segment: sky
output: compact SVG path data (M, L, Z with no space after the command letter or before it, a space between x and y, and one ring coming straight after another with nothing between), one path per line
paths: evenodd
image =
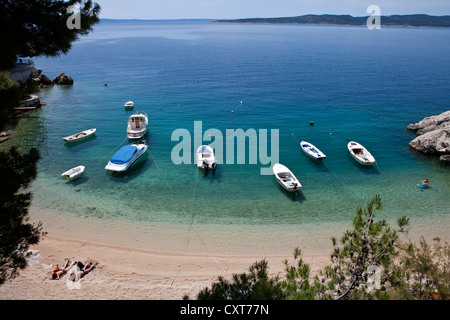
M114 19L231 19L265 17L287 17L308 14L349 14L353 16L368 16L367 9L370 5L378 5L382 15L409 14L450 15L450 0L93 0L102 6L101 18Z

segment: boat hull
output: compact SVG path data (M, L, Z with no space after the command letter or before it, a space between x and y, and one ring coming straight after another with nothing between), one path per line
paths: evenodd
M130 139L139 139L143 138L146 134L148 130L149 129L145 129L145 130L138 132L133 132L127 131L127 138Z

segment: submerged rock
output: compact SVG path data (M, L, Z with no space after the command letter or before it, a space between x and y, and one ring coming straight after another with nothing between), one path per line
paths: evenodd
M74 81L72 78L64 73L62 73L57 76L52 80L51 78L44 74L42 74L42 70L40 69L39 69L36 75L33 79L33 81L37 83L40 87L47 87L55 84L60 85L73 85Z
M41 74L39 77L39 83L46 86L52 84L52 80L46 75L45 74Z
M426 154L436 154L440 155L440 161L450 161L450 111L447 111L439 115L428 117L415 124L411 124L406 127L410 130L414 130L419 136L410 142L409 146L417 150Z
M53 83L63 85L72 85L74 81L73 80L72 78L64 73L61 73L61 74L57 76L53 79Z

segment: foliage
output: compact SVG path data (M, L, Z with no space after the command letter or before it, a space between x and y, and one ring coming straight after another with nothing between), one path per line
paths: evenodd
M209 288L203 289L197 296L198 300L209 299L234 299L238 300L257 299L316 300L333 299L448 299L450 292L450 247L448 243L441 244L438 238L433 246L429 246L422 237L419 246L411 243L405 245L400 242L400 234L408 232L409 219L405 217L398 218L396 228L391 228L385 220L375 220L375 213L382 209L381 197L377 195L368 202L365 208L358 209L353 220L353 228L345 232L339 241L335 238L330 238L334 247L331 256L331 264L326 266L313 277L311 275L311 267L301 259L301 250L296 248L294 252L294 260L292 264L285 260L285 274L282 279L278 276L270 278L267 273L267 264L265 260L254 264L250 269L250 273L234 275L231 282L221 277Z
M309 268L300 258L296 267L287 265L286 284L289 298L296 299L387 299L386 289L396 283L401 272L394 262L399 253L396 247L400 232L404 232L409 220L404 216L397 221L398 229L391 229L384 219L379 221L374 220L375 212L382 209L381 198L377 195L368 202L366 208L357 210L353 222L353 229L345 232L339 242L335 237L331 238L333 249L331 256L331 265L326 266L310 281ZM301 254L297 248L293 255L296 259Z
M77 40L80 36L86 35L92 31L93 27L99 20L100 5L89 0L13 0L0 0L0 40L2 44L2 49L0 52L0 70L5 70L15 65L17 55L28 56L32 57L37 56L56 56L62 53L67 53L71 48L72 43ZM71 29L67 27L67 22L73 13L68 11L68 7L73 5L79 7L81 16L81 24L80 29L75 28Z
M328 299L332 299L332 296L327 291L326 286L322 283L316 275L312 280L311 277L311 267L300 258L301 254L301 250L297 247L294 251L294 264L290 265L287 259L284 261L286 274L285 278L282 282L282 287L286 296L286 299L293 300L305 300Z
M39 153L36 149L32 149L26 154L20 154L15 148L11 148L8 152L0 152L0 175L2 179L0 186L0 285L6 280L17 276L19 270L25 268L28 249L30 245L36 244L39 240L42 233L42 223L34 224L29 223L28 209L31 199L31 194L20 192L27 187L36 176L37 172L36 165L40 157Z
M199 292L197 296L197 300L271 300L282 299L284 298L281 286L278 277L270 277L268 274L268 264L266 260L262 260L251 265L248 273L236 274L233 275L231 281L227 280L223 277L218 277L218 281L212 284L211 288L206 288ZM184 299L189 299L189 297L185 295Z
M404 232L409 221L405 216L397 220L398 229L390 228L384 219L379 221L374 220L375 211L382 210L381 197L377 195L368 202L366 208L358 209L353 220L353 229L345 232L338 245L336 238L332 238L334 249L331 257L332 265L325 268L321 273L325 278L336 299L361 299L362 297L383 299L388 297L384 294L387 287L394 285L401 273L394 263L399 254L396 246L399 242L399 233Z
M400 262L404 276L402 280L396 288L395 293L399 299L430 300L448 300L450 297L450 246L446 241L443 245L438 237L434 239L434 244L429 245L422 236L418 245L412 243L402 246L404 253Z
M14 107L19 105L21 101L25 98L26 92L19 84L14 82L10 80L8 72L4 71L0 71L0 99L1 103L0 110L0 130L2 130L9 120L9 110Z
M71 0L67 1L59 0L0 0L0 41L1 45L0 56L0 130L4 128L9 119L9 113L12 108L18 106L32 88L27 85L20 85L13 82L9 79L9 75L5 70L14 67L18 56L56 56L69 51L73 42L81 36L86 35L93 30L93 26L99 21L100 6L90 0ZM71 29L67 27L67 20L71 17L72 12L67 13L67 8L72 5L77 5L80 9L80 29L75 28Z
M90 0L0 0L0 42L2 46L0 53L0 128L4 127L8 121L9 111L24 99L30 88L13 82L9 78L9 74L5 70L15 66L17 56L56 56L69 51L73 42L83 35L87 35L99 21L100 6ZM7 280L16 276L20 270L26 267L26 259L29 246L38 243L42 232L42 224L29 224L28 209L31 199L31 193L22 193L37 175L37 163L40 157L39 152L34 148L25 154L20 154L15 147L6 152L0 152L0 176L2 180L0 187L0 284ZM71 6L78 6L80 17L80 25L73 28L68 28L68 20L72 18L73 12L67 9Z

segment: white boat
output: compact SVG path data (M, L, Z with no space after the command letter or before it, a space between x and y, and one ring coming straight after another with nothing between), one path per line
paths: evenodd
M84 174L85 170L85 166L78 166L76 167L71 169L61 174L62 177L66 179L73 180L74 180L80 177Z
M283 165L279 163L278 163L273 166L273 172L277 180L282 187L286 190L291 192L300 190L302 187L301 183L298 180L295 176L288 168Z
M360 144L356 142L352 141L350 141L347 146L350 153L353 158L359 163L363 165L372 165L374 164L376 160L368 150Z
M92 128L94 129L90 129L71 135L63 138L63 140L66 142L74 142L83 140L91 136L96 132L96 128Z
M312 144L308 142L304 141L301 141L300 145L303 151L309 156L317 160L324 160L326 157L327 156L316 147Z
M129 117L128 123L127 126L127 137L130 139L139 139L143 137L147 133L148 127L148 117L146 113L144 112L137 112Z
M197 162L197 167L200 168L215 168L217 164L213 149L210 146L206 145L201 145L197 150L196 158Z
M107 170L119 172L123 172L129 169L147 150L148 146L144 144L133 144L127 145L122 147L113 155L108 163L105 168Z
M124 106L126 109L132 109L134 107L134 103L133 101L129 101L125 103Z

